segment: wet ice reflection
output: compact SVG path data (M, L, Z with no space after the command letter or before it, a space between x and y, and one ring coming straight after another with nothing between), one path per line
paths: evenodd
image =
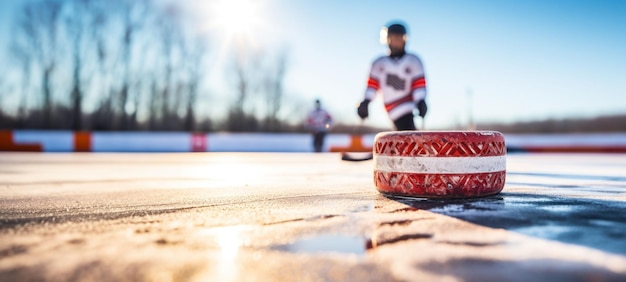
M362 255L366 252L365 246L366 248L365 240L362 238L342 235L332 235L327 234L311 237L303 238L289 244L276 246L275 249L296 253L338 253Z
M214 240L215 245L219 250L219 256L210 267L216 271L219 278L220 276L220 281L237 281L237 273L239 272L237 260L241 246L244 244L244 236L241 234L251 228L247 226L228 226L226 227L213 228L202 231L202 235L210 238Z

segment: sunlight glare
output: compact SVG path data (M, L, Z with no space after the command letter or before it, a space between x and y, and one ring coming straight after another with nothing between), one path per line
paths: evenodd
M212 8L214 15L214 26L229 37L244 36L252 36L253 34L262 23L260 1L248 0L217 0Z

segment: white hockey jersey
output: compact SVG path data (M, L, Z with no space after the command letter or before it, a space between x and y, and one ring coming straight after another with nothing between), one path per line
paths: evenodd
M373 100L378 92L381 92L384 104L390 118L394 120L414 110L416 102L426 97L426 83L424 69L421 61L416 55L407 53L401 57L395 58L384 56L379 58L373 62L370 73L365 94L366 99Z
M327 131L332 124L332 118L328 112L323 109L317 109L310 112L307 116L306 123L306 127L317 132L322 131Z

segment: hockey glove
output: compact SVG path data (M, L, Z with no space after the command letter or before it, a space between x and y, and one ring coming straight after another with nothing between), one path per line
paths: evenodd
M361 119L363 119L367 118L369 114L368 111L368 106L371 100L365 99L359 104L357 111L357 113Z
M427 112L427 106L425 100L424 101L423 99L418 102L417 102L416 106L418 110L419 114L420 117L424 118Z

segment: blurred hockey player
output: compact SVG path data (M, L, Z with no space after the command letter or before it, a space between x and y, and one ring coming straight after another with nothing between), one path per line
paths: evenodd
M306 127L312 132L313 136L313 146L315 152L321 152L324 144L324 140L328 130L332 124L332 118L326 110L322 109L320 101L316 99L315 104L315 109L308 114L306 121Z
M385 38L389 49L389 54L376 59L372 64L364 99L358 106L357 113L363 120L369 116L368 108L369 104L376 96L380 92L388 115L395 125L396 130L416 130L413 111L417 108L418 115L424 118L427 112L426 97L426 82L424 70L421 60L417 55L405 52L407 30L403 24L394 23L384 28L381 32L381 39Z

